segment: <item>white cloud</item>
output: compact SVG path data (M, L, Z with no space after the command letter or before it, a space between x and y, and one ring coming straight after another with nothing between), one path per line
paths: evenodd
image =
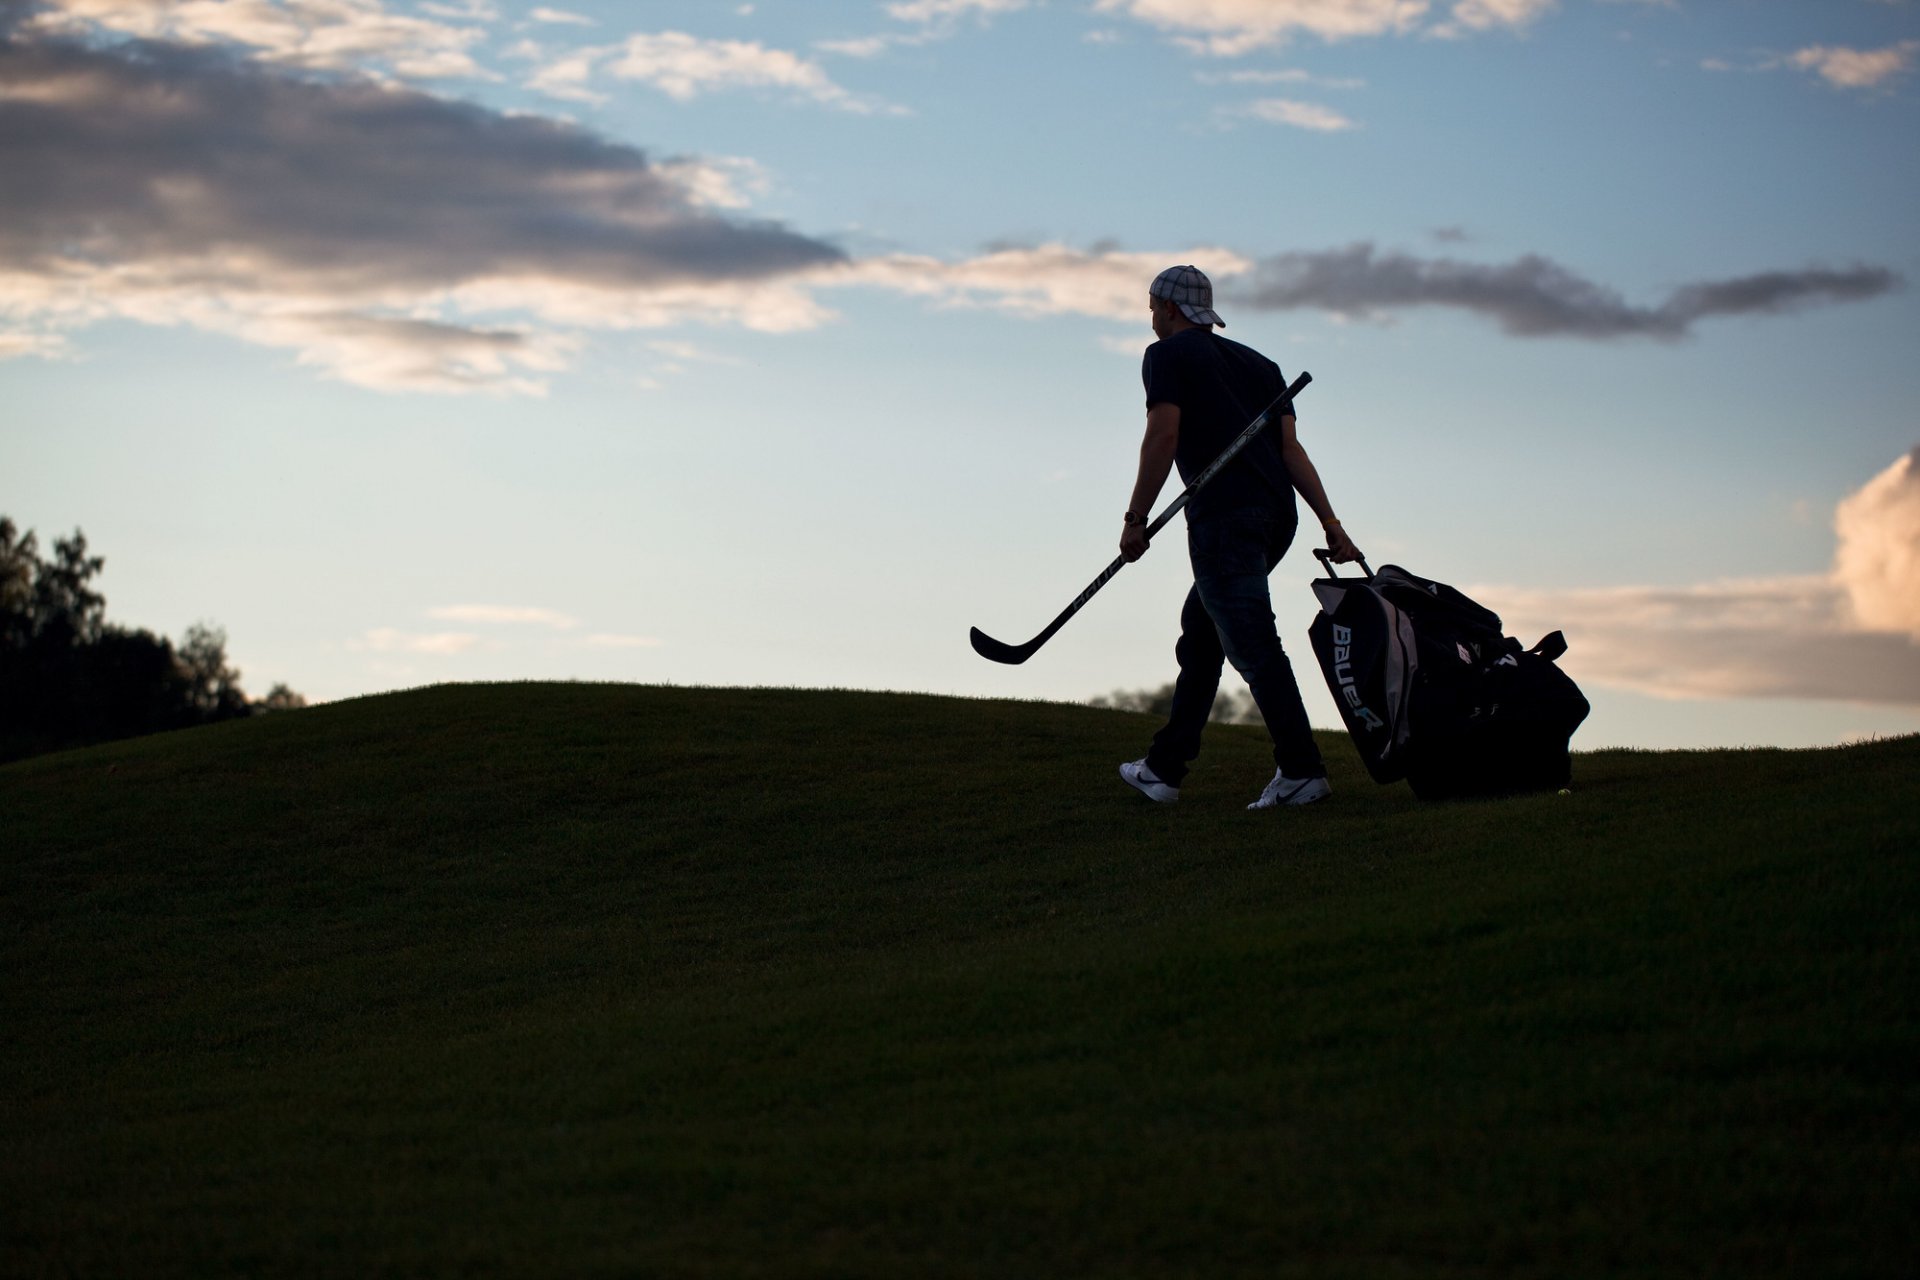
M1365 81L1354 78L1321 77L1300 68L1253 70L1244 69L1226 72L1196 72L1195 77L1199 83L1214 85L1241 85L1304 84L1333 89L1356 89L1365 87Z
M419 7L424 11L439 17L461 20L493 22L499 19L499 10L490 0L441 0L437 3L430 0L423 0Z
M1835 573L1848 598L1854 619L1864 628L1904 633L1920 642L1920 449L1916 447L1838 505L1835 515L1837 546Z
M605 69L615 77L646 83L677 100L687 101L703 93L740 88L770 88L842 110L865 113L886 109L873 101L856 96L832 81L818 65L793 53L748 41L700 38L680 31L634 35L608 52Z
M710 351L694 343L682 340L656 340L646 343L649 349L674 361L728 364L738 364L738 360L733 357Z
M1571 648L1561 663L1575 679L1673 698L1787 697L1920 706L1920 449L1914 450L1839 504L1835 520L1838 545L1832 573L1665 587L1633 586L1543 591L1501 586L1471 587L1468 592L1503 616L1508 631L1527 641L1556 628L1565 631Z
M532 9L528 16L530 21L544 24L593 26L598 24L592 18L572 12L543 7Z
M571 50L547 58L537 45L516 46L516 52L522 49L542 63L525 82L526 88L556 99L597 104L607 101L609 95L590 87L597 63L605 56L605 50L591 49Z
M0 361L17 358L34 357L45 359L56 359L71 355L69 341L64 334L40 331L0 329Z
M861 37L817 40L813 46L824 52L863 59L877 57L893 48L922 46L951 38L959 29L962 19L972 15L984 24L997 14L1012 12L1026 8L1030 0L905 0L884 6L893 19L918 27L908 32L897 31Z
M1095 7L1100 12L1122 13L1160 29L1175 32L1198 32L1198 37L1179 37L1187 47L1218 56L1234 56L1265 46L1281 43L1299 31L1329 40L1412 32L1431 8L1427 0L1098 0Z
M554 610L537 607L482 605L467 604L440 607L427 610L427 616L440 620L483 624L534 625L563 630L577 627L580 620Z
M1454 37L1497 29L1520 30L1554 6L1557 0L1457 0L1445 9L1443 18L1428 24L1437 11L1431 0L1097 0L1096 11L1123 14L1173 34L1176 43L1197 53L1225 57L1238 56L1260 48L1282 44L1301 32L1327 41L1425 32L1436 37Z
M652 327L688 319L774 330L817 325L827 314L807 292L805 269L845 257L836 247L765 223L729 222L712 207L740 204L759 178L748 162L679 160L653 166L642 153L556 120L500 114L360 78L305 79L272 67L207 58L178 44L152 43L137 50L17 33L0 48L0 316L6 332L57 336L112 317L197 328L295 352L300 363L376 389L539 393L582 345L578 329ZM11 339L15 352L58 350L54 338Z
M391 390L541 394L594 332L705 324L783 333L819 326L833 315L821 299L833 288L861 287L1026 316L1077 315L1141 325L1146 285L1163 266L1193 260L1211 274L1228 308L1387 317L1418 306L1489 315L1507 332L1527 336L1679 338L1699 319L1869 299L1900 287L1900 277L1880 267L1814 268L1693 284L1646 308L1537 255L1495 265L1381 252L1369 244L1254 259L1220 246L1149 252L1058 245L996 247L961 261L892 252L854 261L837 245L766 222L729 219L767 184L750 159L677 157L663 161L562 120L493 112L361 77L306 77L269 65L211 58L174 42L128 47L13 32L0 47L0 326L8 355L61 353L78 330L113 318L203 330L291 352L299 363L362 386Z
M771 177L763 166L749 157L729 156L678 157L656 163L656 171L678 184L695 204L707 207L726 209L745 209L772 187Z
M886 35L875 35L863 37L817 41L814 47L824 52L857 58L872 58L880 55L896 44L903 42L902 38Z
M1228 114L1316 132L1341 132L1359 127L1353 120L1326 106L1292 99L1269 98L1257 100L1228 110Z
M1848 624L1845 593L1831 577L1811 575L1669 588L1633 587L1532 591L1506 587L1473 587L1468 592L1501 614L1509 631L1527 641L1556 628L1564 631L1571 648L1560 664L1577 680L1671 698L1801 698L1920 706L1920 647L1905 636L1859 630Z
M1920 40L1906 40L1895 45L1873 50L1864 50L1841 47L1811 46L1795 52L1789 60L1794 67L1815 72L1835 87L1853 89L1875 88L1910 70L1920 49Z
M900 0L885 6L887 14L895 19L908 22L929 23L955 20L965 16L985 17L996 14L1017 11L1026 8L1029 0Z
M347 642L350 650L386 653L408 653L446 656L467 652L481 644L481 637L475 634L450 632L428 634L410 633L391 628L376 628L364 632L360 638Z
M820 275L822 283L862 284L935 300L943 305L992 307L1027 316L1074 314L1100 318L1146 322L1146 287L1161 269L1176 262L1194 262L1211 274L1229 275L1249 269L1252 261L1220 248L1194 248L1180 254L1127 252L1111 249L1084 251L1055 243L1037 246L998 248L958 263L914 255L889 255L862 260Z
M489 21L494 15L488 5L428 6L454 23L391 13L379 0L188 0L55 0L28 25L31 31L78 34L101 32L194 44L226 43L245 47L264 60L315 70L380 70L409 79L431 79L485 76L469 51L487 36L484 27L458 24Z
M1520 29L1530 24L1543 13L1555 6L1556 0L1460 0L1451 7L1451 19L1432 28L1429 34L1441 38L1453 38L1497 28Z

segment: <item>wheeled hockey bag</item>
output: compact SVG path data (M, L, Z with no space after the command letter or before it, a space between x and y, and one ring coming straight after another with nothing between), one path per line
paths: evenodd
M1370 775L1385 784L1405 778L1422 799L1503 794L1565 786L1570 776L1569 738L1590 711L1586 699L1554 661L1567 650L1564 638L1557 630L1529 649L1505 634L1499 616L1455 589L1388 564L1364 577L1338 577L1326 552L1316 551L1329 575L1312 583L1322 610L1309 629L1309 638L1336 703Z

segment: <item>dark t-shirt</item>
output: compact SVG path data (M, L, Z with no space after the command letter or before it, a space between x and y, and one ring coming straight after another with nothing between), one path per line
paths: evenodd
M1176 464L1183 481L1190 484L1287 386L1279 367L1257 351L1202 328L1189 328L1146 348L1142 373L1148 409L1159 403L1177 404L1181 412ZM1194 497L1187 507L1189 521L1236 509L1284 507L1294 510L1294 494L1281 453L1281 431L1277 414L1256 438Z

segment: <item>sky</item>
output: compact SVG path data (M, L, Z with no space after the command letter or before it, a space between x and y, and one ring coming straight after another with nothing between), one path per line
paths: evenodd
M1455 584L1497 610L1525 644L1556 628L1593 710L1574 747L1806 746L1920 731L1920 2L1891 0L767 0L739 3L464 0L0 0L0 511L48 543L78 527L102 556L109 619L173 635L215 622L250 693L282 681L316 701L446 681L536 679L867 688L1071 700L1168 683L1188 569L1178 520L1024 667L986 664L967 645L970 625L1017 644L1041 630L1115 555L1145 417L1139 375L1151 277L1184 262L1210 273L1228 335L1315 379L1298 404L1300 437L1368 560ZM1276 614L1316 725L1340 723L1307 647L1312 521L1272 579Z

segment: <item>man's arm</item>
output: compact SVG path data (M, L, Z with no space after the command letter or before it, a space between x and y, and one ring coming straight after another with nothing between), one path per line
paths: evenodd
M1350 562L1361 559L1362 555L1335 515L1313 463L1297 439L1295 416L1288 414L1281 417L1281 453L1294 487L1311 508L1325 530L1327 546L1336 562Z
M1148 409L1146 430L1142 441L1136 483L1127 510L1141 517L1143 523L1124 526L1119 548L1128 561L1137 560L1148 548L1143 522L1151 516L1151 506L1163 487L1174 462L1179 440L1180 410L1177 404L1162 401Z

